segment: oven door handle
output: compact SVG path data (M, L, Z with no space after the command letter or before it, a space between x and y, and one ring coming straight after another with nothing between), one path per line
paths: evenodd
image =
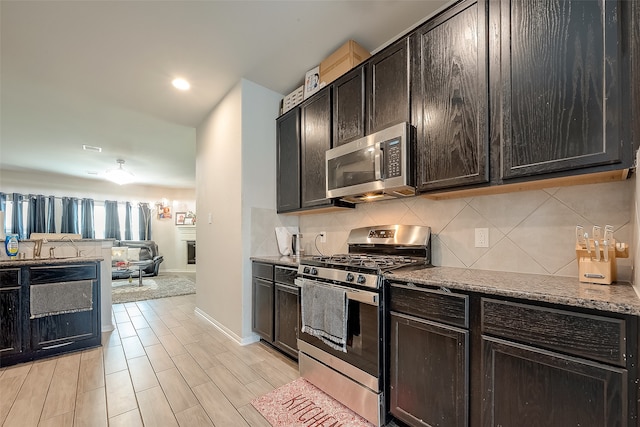
M310 280L302 278L295 278L295 284L302 289L304 282L311 282L325 286L346 290L346 295L349 300L355 301L374 306L379 306L379 295L376 293L365 291L353 289L342 286L335 285L318 281Z

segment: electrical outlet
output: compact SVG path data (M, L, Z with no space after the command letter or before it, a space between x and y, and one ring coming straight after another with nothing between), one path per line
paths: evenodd
M489 229L487 228L475 228L475 247L478 248L488 248L489 246Z
M320 237L320 242L322 243L326 243L326 232L324 231L322 231L319 233Z

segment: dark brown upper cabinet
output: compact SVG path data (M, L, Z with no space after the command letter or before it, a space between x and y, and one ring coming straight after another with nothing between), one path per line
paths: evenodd
M626 124L622 118L623 62L628 44L624 38L629 26L628 15L620 12L625 2L604 0L598 1L571 0L563 1L513 1L501 0L490 3L491 25L499 29L499 68L492 69L492 79L500 79L492 83L499 103L495 112L500 117L494 122L500 126L502 178L507 179L623 162L628 153L623 153L624 140L628 141Z
M366 116L365 103L365 65L360 65L335 81L332 85L333 87L333 147L341 145L359 138L365 135L365 123Z
M331 87L328 86L301 104L300 110L301 116L301 208L331 205L331 199L326 199L326 177L325 152L332 147Z
M276 123L277 127L277 213L294 211L300 208L301 204L300 179L300 109L296 107L277 119Z
M482 0L459 4L420 27L411 37L413 56L412 69L413 121L417 129L416 158L416 173L419 190L426 191L464 185L489 182L488 91L488 54L486 32L488 13L486 1Z
M368 118L367 133L370 134L396 124L404 122L410 122L410 106L409 43L408 38L404 37L397 42L378 53L369 60L366 73L367 87L367 114Z

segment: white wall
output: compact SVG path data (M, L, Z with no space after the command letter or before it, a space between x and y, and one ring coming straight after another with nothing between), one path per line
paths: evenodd
M252 209L257 208L274 208L275 198L275 119L278 113L278 103L282 96L243 79L224 98L197 129L196 162L196 196L199 219L197 223L198 245L197 311L241 343L249 342L255 339L251 331L251 264L249 258L252 246Z
M195 189L179 189L154 186L127 185L121 186L106 181L75 178L53 174L0 170L0 191L7 193L37 194L52 195L59 197L85 197L103 201L106 200L148 202L153 209L156 202L166 199L172 206L174 211L195 210ZM195 271L194 266L187 265L186 258L186 244L179 239L179 229L175 225L174 219L159 220L154 213L152 221L152 238L158 245L160 253L165 257L159 271Z

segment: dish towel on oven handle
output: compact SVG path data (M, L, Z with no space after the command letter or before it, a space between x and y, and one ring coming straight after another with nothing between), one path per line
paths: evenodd
M348 309L346 290L334 286L318 284L303 279L301 289L301 301L302 331L318 338L330 347L346 353Z

